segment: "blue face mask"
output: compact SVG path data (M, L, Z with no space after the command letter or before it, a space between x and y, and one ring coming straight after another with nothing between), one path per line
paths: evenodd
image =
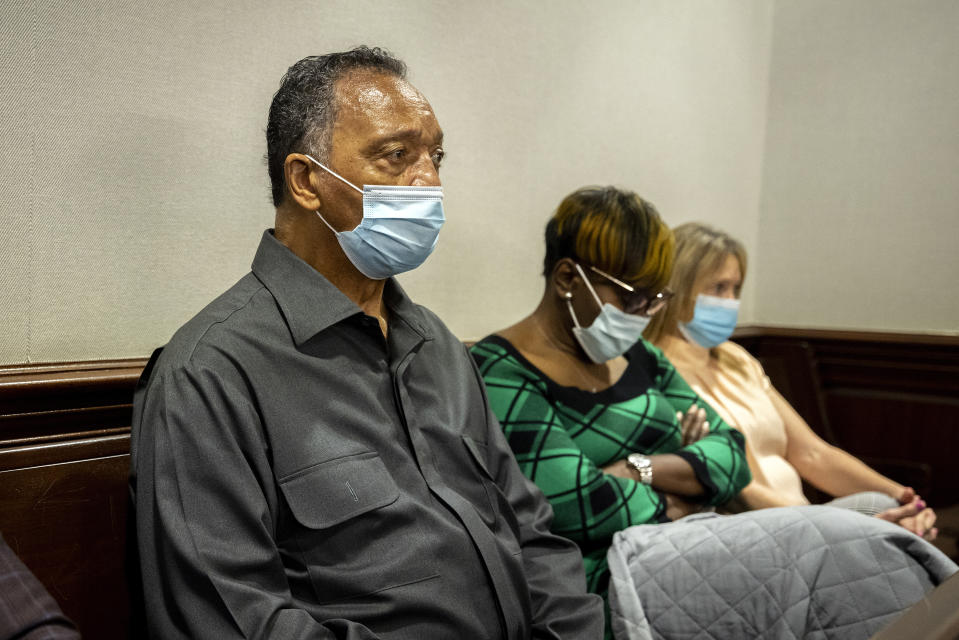
M587 356L595 363L599 364L621 355L640 340L642 334L651 318L627 313L608 303L603 304L580 266L576 264L576 268L601 309L599 314L588 327L581 327L572 306L571 299L567 298L566 302L574 324L572 331L574 336Z
M693 319L687 323L680 322L678 326L681 333L687 340L706 348L712 348L728 340L735 328L737 323L740 300L699 294L696 301Z
M391 186L365 185L361 190L307 154L309 159L326 171L362 194L363 208L363 219L354 229L341 232L334 229L317 210L316 213L335 235L343 251L355 267L370 279L381 280L413 269L421 265L434 250L440 229L446 220L442 204L443 195L442 187L418 186Z

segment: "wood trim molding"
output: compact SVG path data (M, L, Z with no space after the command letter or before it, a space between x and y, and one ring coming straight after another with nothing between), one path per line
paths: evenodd
M745 325L737 327L733 338L784 338L810 340L857 342L896 343L915 345L935 345L959 347L959 333L931 332L895 332L870 330L807 328L768 325Z
M959 335L919 333L914 334L884 332L763 327L749 326L737 331L733 338L755 353L770 352L791 347L801 347L809 350L822 390L827 393L843 393L903 394L933 398L948 403L959 404Z
M65 434L77 434L87 431L129 427L132 393L148 358L121 359L54 363L0 365L0 442L7 446L14 442L42 442L59 439ZM894 375L899 393L919 378L917 386L959 399L959 334L914 333L819 329L757 325L747 325L737 329L734 339L748 346L780 340L808 343L812 347L816 364L824 387L854 388L863 382L863 366L871 370L871 389L878 378Z
M959 335L836 330L756 326L739 328L733 338L760 360L774 384L821 436L906 484L924 483L923 496L940 507L959 503L959 476L954 475L954 451L959 450ZM911 476L897 475L911 466L914 472ZM877 461L887 461L885 470Z
M35 445L80 438L99 438L129 432L133 390L148 359L135 359L0 366L0 447Z

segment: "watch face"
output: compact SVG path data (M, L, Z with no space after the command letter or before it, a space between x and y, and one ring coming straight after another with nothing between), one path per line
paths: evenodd
M647 456L637 453L633 453L628 455L626 459L628 466L633 467L639 474L639 479L643 484L652 485L652 461Z
M646 457L640 454L636 453L631 453L627 458L627 462L638 469L641 468L651 466L651 461Z

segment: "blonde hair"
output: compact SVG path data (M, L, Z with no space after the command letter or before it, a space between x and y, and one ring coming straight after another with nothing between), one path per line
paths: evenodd
M747 267L747 255L742 243L725 233L702 223L686 223L673 229L676 245L676 254L669 284L675 295L667 306L653 317L644 334L647 340L656 344L663 336L674 332L681 318L690 316L695 305L695 289L700 280L718 270L727 256L732 255L738 260L742 277L745 278Z
M657 292L665 286L672 268L674 253L673 234L661 218L653 205L632 192L611 187L585 187L565 197L546 226L546 255L544 261L544 275L548 278L559 260L569 258L604 271L635 286Z

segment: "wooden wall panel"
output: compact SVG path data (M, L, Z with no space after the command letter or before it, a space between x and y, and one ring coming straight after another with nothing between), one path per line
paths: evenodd
M124 569L127 500L126 483L129 466L129 454L0 471L0 529L9 545L47 588L86 638L118 639L127 637L130 612Z
M852 453L883 473L917 489L939 514L940 548L959 559L959 475L955 458L959 452L959 336L791 329L763 327L747 327L737 331L735 339L761 360L773 382L822 437Z
M69 617L75 621L84 637L109 640L127 638L130 616L124 565L126 530L127 490L132 393L146 360L137 360L0 367L0 529L9 545L53 595Z
M116 434L129 430L133 389L146 362L145 358L124 360L13 366L0 366L0 446L11 446L41 443L72 438L89 431L103 431L113 429Z
M123 568L132 393L146 359L0 367L0 531L81 628L86 638L125 638L129 617ZM748 327L738 330L735 338L761 360L774 383L821 435L921 490L942 515L953 509L959 522L959 476L954 459L959 449L959 337ZM940 520L944 528L954 527L959 536L959 524L949 524L948 516Z
M863 458L910 461L928 465L931 470L930 484L924 495L931 504L945 506L959 502L959 475L956 471L956 456L959 451L959 407L950 399L934 399L902 393L869 392L839 388L825 391L826 404L839 446Z

